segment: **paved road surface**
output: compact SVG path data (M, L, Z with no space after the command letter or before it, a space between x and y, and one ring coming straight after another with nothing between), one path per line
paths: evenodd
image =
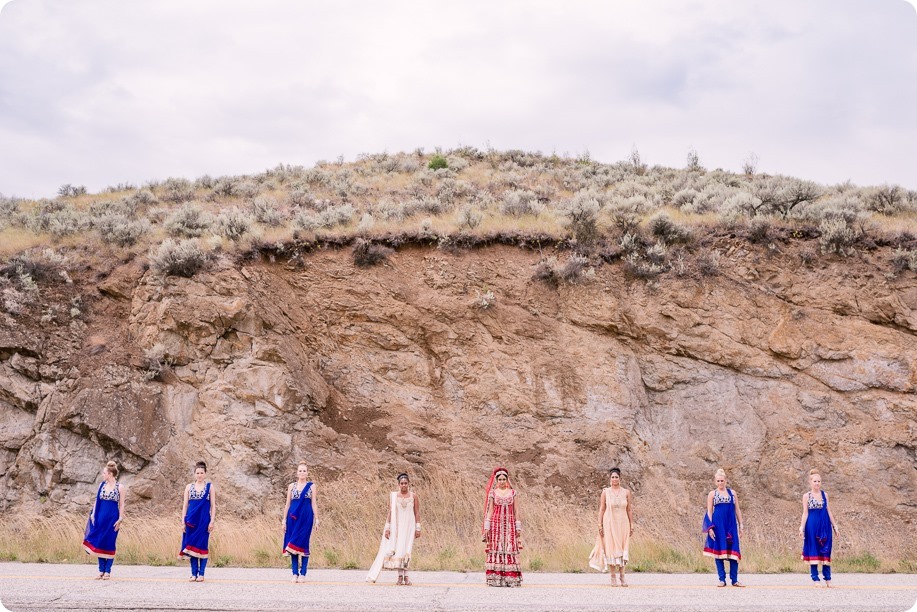
M815 589L806 574L743 575L747 588L715 588L715 576L691 574L631 574L629 588L608 588L606 576L595 574L525 574L525 586L520 589L495 589L484 586L482 573L412 572L414 587L395 587L393 573L385 572L377 585L364 584L365 572L356 570L311 570L306 584L290 584L288 572L280 569L244 569L208 568L207 583L187 583L188 569L175 567L117 566L111 581L94 581L94 566L0 563L0 601L10 611L29 610L195 610L267 610L276 611L309 610L351 611L368 610L407 612L417 610L467 611L604 610L834 610L908 610L917 604L917 575L837 574L832 589Z

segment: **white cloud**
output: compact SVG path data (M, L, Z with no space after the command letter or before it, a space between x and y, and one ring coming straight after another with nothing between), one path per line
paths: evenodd
M367 152L465 144L576 153L588 149L597 160L613 161L625 157L635 142L648 162L681 166L689 147L695 147L708 167L738 168L750 151L759 153L761 169L825 181L898 182L917 188L912 168L917 146L917 122L909 112L917 90L917 13L902 0L741 3L719 0L674 3L662 0L569 2L473 1L440 5L417 1L319 3L219 1L127 3L116 0L14 0L0 12L0 143L0 193L49 196L63 182L82 183L95 190L122 181L138 182L167 176L255 172L278 163L304 163Z

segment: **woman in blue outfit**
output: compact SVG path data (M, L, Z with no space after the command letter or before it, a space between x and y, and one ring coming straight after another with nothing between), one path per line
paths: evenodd
M729 560L729 575L732 586L743 587L744 585L738 581L738 563L741 558L739 537L743 530L742 518L737 497L734 492L726 487L726 476L724 470L718 469L715 475L716 489L710 492L707 499L707 511L704 517L703 531L707 534L703 555L714 557L719 579L719 587L726 587L726 578L724 560Z
M306 464L301 462L297 468L297 481L288 485L284 518L282 525L284 529L283 556L291 556L291 567L293 575L292 582L304 581L306 575L310 552L310 541L313 528L318 523L317 508L317 497L314 483L308 481L308 468Z
M124 491L117 481L118 469L114 461L109 461L102 470L103 480L99 487L87 524L84 535L83 547L86 553L98 557L99 575L97 579L108 580L116 553L116 541L119 529L122 523L124 500Z
M830 565L833 540L833 535L837 534L837 526L829 509L827 495L821 488L821 478L817 470L813 469L809 472L810 490L802 496L802 516L799 532L803 541L802 560L810 564L811 577L816 587L820 584L818 566L822 565L822 573L826 587L830 587L831 575Z
M183 532L181 550L179 554L180 559L189 558L191 569L191 582L203 582L209 553L209 537L214 527L215 511L215 493L213 483L207 480L207 466L202 460L195 465L195 482L187 485L184 492L182 513L183 519Z

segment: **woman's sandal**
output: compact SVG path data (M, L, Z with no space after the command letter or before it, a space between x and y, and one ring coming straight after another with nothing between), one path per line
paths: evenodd
M404 579L402 584L405 586L410 586L413 584L412 583L407 575L406 576L405 574Z
M189 578L189 582L196 582L197 580L197 575L193 575Z
M104 576L104 572L100 572L98 576L94 579L97 580L102 580Z
M623 587L627 587L629 586L627 582L625 581L624 576L620 576L620 586Z
M400 575L399 574L397 583L396 585L400 586L404 584L404 577Z
M110 573L105 573L101 579L104 580L109 580L110 578Z
M204 582L205 580L204 576L203 575L199 575L196 580L198 582Z

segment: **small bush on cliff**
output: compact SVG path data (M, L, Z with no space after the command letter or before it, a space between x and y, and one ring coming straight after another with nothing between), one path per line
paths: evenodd
M178 237L189 238L199 237L209 230L213 224L212 217L198 206L192 203L184 205L167 219L165 226L170 235Z
M150 251L150 267L157 273L163 276L173 275L184 277L190 277L203 268L207 262L208 257L199 246L196 240L188 239L178 241L171 239L167 239L162 243Z
M537 215L543 210L537 196L534 192L527 190L512 190L504 193L502 198L501 211L504 215L519 217L525 215Z
M257 222L270 226L276 227L281 225L284 220L284 216L279 207L278 203L274 198L267 196L259 196L253 200L251 206L252 214Z
M557 261L555 257L548 257L541 260L536 264L532 279L538 281L543 282L555 288L559 285L560 279L556 269Z
M150 231L151 225L146 219L133 220L120 215L107 215L97 219L94 223L103 241L107 243L124 247L133 245L146 233Z
M917 250L911 250L899 248L894 251L892 258L893 267L898 274L905 270L909 270L913 272L917 272Z
M823 221L819 226L819 230L821 234L819 241L820 248L823 254L835 253L844 256L848 256L854 253L853 245L856 243L858 236L856 231L842 218L834 218Z
M371 267L382 263L386 261L392 250L381 245L375 244L370 241L362 239L357 239L354 246L352 254L355 265L362 267Z
M496 297L492 290L486 289L482 294L480 291L475 299L475 306L482 310L487 310L493 307L496 302Z
M460 228L470 230L476 229L483 219L483 215L481 212L469 205L465 205L460 211L458 217L458 223Z
M588 258L584 256L576 254L572 254L559 270L558 275L561 280L568 284L576 284L594 276L595 271L589 264Z
M719 274L720 268L720 256L718 251L713 251L711 252L703 253L698 259L698 269L703 276L715 276Z
M218 234L232 241L238 241L251 229L252 219L248 215L235 208L224 211L216 218L215 227Z
M144 375L147 380L160 380L163 373L173 365L174 361L171 357L167 355L165 347L161 344L157 344L143 352L144 356L141 362L141 366L144 372Z
M580 191L562 205L562 213L565 219L565 223L578 243L584 245L591 245L599 235L597 222L600 205L593 193Z
M663 241L667 244L684 243L690 242L692 235L689 228L682 226L675 222L664 212L659 212L650 219L649 224L650 233L655 237Z
M573 253L568 258L561 266L555 256L542 259L536 266L532 278L545 283L552 287L557 288L561 283L572 284L578 284L595 276L595 269L589 265L588 257Z

